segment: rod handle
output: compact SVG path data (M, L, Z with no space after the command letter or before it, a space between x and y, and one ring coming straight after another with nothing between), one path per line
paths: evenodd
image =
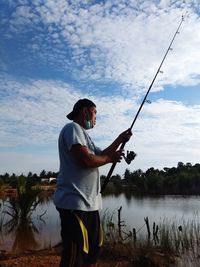
M104 182L101 188L101 193L104 192L105 189L111 177L117 163L113 163L107 175L107 177L106 177ZM120 149L124 149L126 142L123 142L120 147Z

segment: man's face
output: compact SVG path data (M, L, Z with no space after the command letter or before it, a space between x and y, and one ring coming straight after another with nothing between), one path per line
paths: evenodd
M96 116L97 112L96 107L88 107L87 109L88 113L87 111L88 115L88 120L91 120L92 124L92 127L94 127L96 123Z

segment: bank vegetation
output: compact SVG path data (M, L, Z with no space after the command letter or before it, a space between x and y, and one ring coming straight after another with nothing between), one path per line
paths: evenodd
M128 169L125 170L124 175L121 176L117 174L112 176L108 185L106 189L105 194L114 193L119 193L123 192L127 194L142 195L152 194L153 195L198 195L200 192L200 162L193 165L189 163L178 162L177 167L165 167L161 170L152 167L145 171L143 171L140 169L132 171ZM26 175L22 174L21 175L11 174L7 173L0 175L0 189L7 187L16 188L17 184L17 177L25 178L28 183L32 185L50 184L54 184L57 182L51 178L57 178L58 172L55 172L42 170L39 175L35 173L30 172ZM103 183L106 177L107 176L101 175L101 182Z

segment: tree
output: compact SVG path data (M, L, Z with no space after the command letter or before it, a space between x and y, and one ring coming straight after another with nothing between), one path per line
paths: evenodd
M44 170L43 169L40 173L40 177L42 178L46 178L46 171Z
M33 176L32 172L29 172L27 178L32 178Z
M53 177L53 173L50 171L48 171L46 175L46 178L50 178Z

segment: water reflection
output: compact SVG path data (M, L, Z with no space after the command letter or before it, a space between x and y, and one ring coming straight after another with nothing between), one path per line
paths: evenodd
M16 198L8 198L3 201L0 199L1 204L0 211L0 248L17 253L27 250L34 250L52 247L60 242L60 219L52 200L52 194L37 193L34 199L31 196L32 202L24 198L20 206ZM116 195L108 195L103 197L103 209L100 214L104 216L106 210L113 216L113 220L117 223L117 211L121 205L122 207L121 216L125 223L127 228L131 229L135 228L137 232L144 223L144 217L148 216L150 225L152 227L154 221L157 225L165 219L178 222L183 219L187 220L190 219L194 219L194 212L197 219L200 221L200 217L198 213L200 206L200 196L189 196L185 197L181 196L133 196L122 194L118 194ZM23 207L24 211L20 210L19 206Z
M18 253L23 252L27 250L36 250L39 248L39 244L36 240L36 234L39 234L39 232L37 228L33 223L28 220L20 220L18 224L15 228L14 231L10 229L13 235L14 239L14 240L11 251L14 253Z
M37 226L34 222L32 216L38 205L49 199L43 196L39 188L34 188L30 185L24 181L20 181L20 183L17 187L17 189L10 198L7 198L3 203L3 207L1 211L1 225L0 230L3 236L12 236L13 242L11 246L11 251L14 253L18 253L22 252L26 250L34 250L38 249L40 245L37 240L37 236L40 232ZM44 224L45 224L45 220L41 217L46 213L45 212L39 215L38 220Z
M3 222L1 229L2 240L5 242L8 242L10 238L9 252L10 251L14 253L19 253L28 250L34 250L38 249L40 244L39 244L37 240L37 236L40 232L36 226L32 221L31 219L22 219L24 218L17 219L14 217L10 219L9 220L7 217L3 217L6 218L6 222ZM8 241L7 239L8 236Z

